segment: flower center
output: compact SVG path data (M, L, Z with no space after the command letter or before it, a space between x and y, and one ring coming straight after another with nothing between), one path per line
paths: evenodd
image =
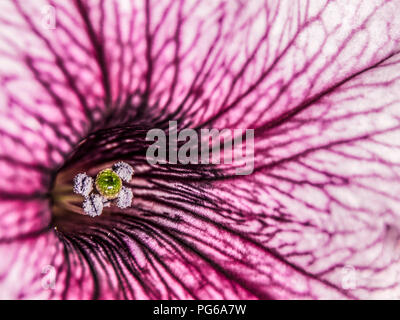
M96 183L95 181L97 191L103 196L108 199L113 199L117 197L122 187L122 182L120 178L113 170L109 169L106 169L99 172L96 177Z

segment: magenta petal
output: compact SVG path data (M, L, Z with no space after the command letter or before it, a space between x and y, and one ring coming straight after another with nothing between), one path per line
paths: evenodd
M262 299L277 298L398 298L400 294L396 270L399 257L399 118L400 112L399 1L274 1L95 1L50 1L57 13L55 29L43 27L43 1L0 1L0 176L0 298L135 298ZM214 174L204 174L196 168L142 169L132 184L135 195L135 207L101 222L107 229L87 227L74 234L63 234L51 228L50 195L54 173L88 133L125 124L133 126L144 119L152 125L169 120L179 120L184 127L255 128L255 172L250 176L229 176L219 167ZM119 146L119 158L136 155Z

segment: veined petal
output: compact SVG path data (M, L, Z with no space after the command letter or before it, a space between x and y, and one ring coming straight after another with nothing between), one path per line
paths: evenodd
M4 181L0 187L0 255L8 257L0 262L0 285L7 298L200 298L380 298L399 295L396 276L399 258L399 122L399 1L249 1L245 3L238 1L77 1L41 1L3 1L0 5L0 102L0 172ZM136 205L126 211L113 210L94 226L89 224L90 217L77 217L71 233L48 232L51 220L49 189L53 181L52 172L62 165L80 140L97 129L119 126L115 131L96 134L105 138L90 159L96 164L128 156L141 166L131 184ZM128 144L136 135L127 131L142 121L154 125L177 119L183 128L255 128L255 170L251 176L232 176L219 167L203 172L196 167L151 167L143 160L143 152ZM42 272L49 265L57 276L54 288L43 284ZM55 29L46 22L47 3L57 12ZM350 287L345 284L348 269L356 278ZM27 265L31 272L20 278Z

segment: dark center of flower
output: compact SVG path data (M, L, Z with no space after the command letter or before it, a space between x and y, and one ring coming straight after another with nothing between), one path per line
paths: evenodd
M141 176L146 175L149 171L146 159L146 151L151 142L145 140L148 130L155 126L136 124L130 126L126 125L95 130L80 142L76 146L66 158L63 166L56 172L51 190L53 220L52 224L63 234L75 235L80 232L86 233L95 223L98 230L100 224L104 225L113 224L108 220L113 220L114 212L122 212L121 207L117 205L116 199L124 191L123 184L133 192ZM95 179L91 194L99 194L104 198L115 201L113 205L109 206L105 205L102 214L94 219L86 214L83 209L84 196L73 191L74 179L79 174L84 174ZM117 166L122 160L132 166L140 163L143 173L138 172L138 179L132 181L131 177L134 172L123 172L121 166ZM119 177L125 176L128 180L123 180ZM127 214L127 209L122 213Z
M62 235L69 236L86 235L94 230L99 231L101 227L106 231L124 223L135 223L143 218L142 214L147 214L159 201L158 192L169 194L176 192L176 184L185 184L187 189L193 184L204 179L215 179L218 174L212 165L199 166L195 165L166 164L152 165L148 163L146 153L153 141L146 141L146 134L153 128L160 128L167 132L169 122L149 123L140 122L134 125L126 125L95 130L80 142L76 146L66 158L64 164L55 175L51 192L53 219L52 223ZM83 209L83 204L86 199L83 195L74 192L74 178L79 174L84 174L95 179L93 189L90 194L99 194L104 198L114 201L111 205L105 205L101 215L94 218L86 214ZM118 199L121 194L125 195L125 201L130 196L124 191L124 187L133 191L135 201L134 205L126 209L123 199ZM135 168L134 178L132 178L133 172L126 172L120 162L124 162ZM184 197L183 202L190 203L190 197ZM166 205L160 199L160 204ZM201 190L202 195L207 194Z

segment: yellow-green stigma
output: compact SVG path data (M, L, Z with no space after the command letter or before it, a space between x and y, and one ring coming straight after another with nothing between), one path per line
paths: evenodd
M97 191L104 197L107 199L113 199L117 198L120 191L122 187L122 182L120 177L111 169L104 169L97 174L95 183Z

